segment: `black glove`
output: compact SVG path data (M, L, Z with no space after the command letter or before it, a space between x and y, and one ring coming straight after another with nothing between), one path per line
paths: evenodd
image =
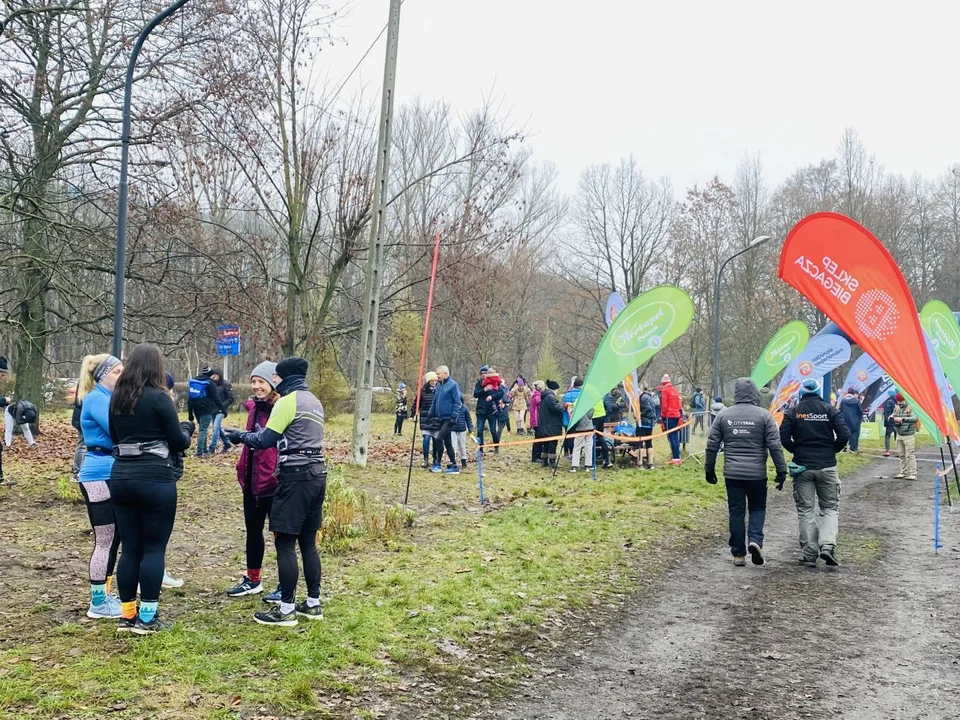
M775 478L776 488L778 491L782 491L785 482L787 477L785 473L778 473Z
M718 480L715 470L711 469L707 469L705 472L706 482L712 485L717 484Z
M195 431L195 423L191 421L182 421L180 425L181 430L187 434L188 436L192 437Z
M246 433L238 430L230 430L225 433L227 437L231 444L239 445L243 443Z

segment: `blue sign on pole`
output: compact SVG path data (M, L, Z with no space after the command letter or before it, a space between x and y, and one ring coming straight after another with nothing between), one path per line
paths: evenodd
M216 351L218 356L235 356L240 354L240 329L238 325L220 325L218 328L216 344Z

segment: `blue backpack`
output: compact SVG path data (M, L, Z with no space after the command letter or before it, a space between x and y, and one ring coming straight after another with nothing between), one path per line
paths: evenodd
M191 378L188 383L189 393L189 400L196 400L206 398L211 381L197 378Z

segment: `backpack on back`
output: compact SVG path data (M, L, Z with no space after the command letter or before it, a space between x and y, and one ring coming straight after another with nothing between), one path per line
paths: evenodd
M206 398L208 395L208 389L212 381L195 378L191 378L188 384L189 392L188 396L190 400L197 400Z

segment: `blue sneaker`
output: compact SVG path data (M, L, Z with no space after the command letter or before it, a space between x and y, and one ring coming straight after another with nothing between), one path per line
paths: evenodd
M263 601L269 603L279 604L281 601L281 589L279 583L275 591L268 593L263 597Z
M121 607L118 599L111 595L106 598L103 603L96 605L91 602L86 613L87 617L93 619L117 619L122 617Z
M457 465L453 464L448 466L443 472L444 474L455 475L460 475L460 469Z
M431 472L437 474L443 472L442 467L438 464L432 465Z

